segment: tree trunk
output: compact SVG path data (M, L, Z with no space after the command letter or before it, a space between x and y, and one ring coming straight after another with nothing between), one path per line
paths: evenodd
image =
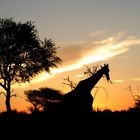
M9 94L11 94L10 89L10 87L8 87L6 97L6 109L9 114L11 111L10 98L11 95Z

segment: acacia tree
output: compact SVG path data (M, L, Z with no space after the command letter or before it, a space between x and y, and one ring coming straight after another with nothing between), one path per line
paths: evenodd
M50 68L57 67L57 66L62 60L58 57L56 55L56 50L57 48L54 42L50 39L44 39L44 41L41 41L38 35L38 32L33 22L29 21L27 21L24 23L19 22L15 22L12 18L3 18L5 19L0 19L0 86L5 90L4 94L6 98L6 101L5 101L7 112L11 112L10 98L12 97L11 90L11 85L15 83L28 82L38 74L43 71L50 72Z
M58 107L62 104L60 104L63 100L63 96L61 92L61 91L51 88L45 87L44 88L40 88L37 90L31 90L25 91L25 94L27 98L27 102L28 100L33 106L33 110L31 107L30 109L35 112L35 111L39 112L40 110L45 111L58 111L56 110L60 108Z

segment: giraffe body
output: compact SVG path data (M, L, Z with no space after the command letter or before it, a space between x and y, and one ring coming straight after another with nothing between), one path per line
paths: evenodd
M104 75L106 76L107 80L110 80L109 73L109 68L108 64L104 64L104 66L102 66L100 70L99 70L94 74L88 78L83 80L79 82L77 86L76 85L75 89L69 92L64 95L64 110L67 112L73 112L77 113L81 112L82 114L82 112L86 113L93 112L92 103L93 105L93 96L91 95L91 91L95 86L97 83L102 77Z

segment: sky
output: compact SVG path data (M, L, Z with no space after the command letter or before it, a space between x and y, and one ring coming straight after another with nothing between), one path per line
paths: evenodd
M67 86L63 84L68 76L75 82L77 83L84 78L83 73L85 69L85 65L91 67L89 66L103 65L104 63L108 63L110 67L110 76L113 83L109 84L104 77L96 84L100 88L93 104L94 108L108 109L117 110L126 109L134 104L134 101L130 93L130 89L127 87L131 86L134 94L139 94L140 80L140 62L139 64L140 56L140 34L139 30L140 20L140 0L38 0L0 0L0 18L11 17L17 22L21 21L22 22L29 20L33 21L39 33L41 39L45 38L54 40L57 47L58 45L57 54L63 61L58 67L57 69L52 69L51 75L45 73L42 73L28 84L17 85L13 87L14 91L18 96L11 99L11 103L12 109L25 110L31 105L26 100L24 94L24 90L37 89L41 87L52 87L60 90L66 94L70 89ZM5 110L5 100L3 95L0 95L0 111ZM97 89L95 87L92 92L93 97Z

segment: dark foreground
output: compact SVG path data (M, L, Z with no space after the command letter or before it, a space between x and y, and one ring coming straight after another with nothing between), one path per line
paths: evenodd
M25 113L17 113L13 112L12 114L2 113L0 115L0 137L9 138L14 138L18 137L19 139L24 138L24 139L29 137L33 139L37 138L38 137L44 139L51 138L52 139L57 137L58 139L62 138L69 139L74 139L80 137L82 137L88 139L92 136L93 140L96 137L101 138L99 137L109 138L107 137L112 137L112 139L116 139L115 137L122 135L129 137L132 133L133 138L133 140L135 136L139 135L140 119L140 113L132 112L134 113L126 112L96 112L88 114L70 114L60 113L62 114L54 113L50 114L50 113L27 114Z

